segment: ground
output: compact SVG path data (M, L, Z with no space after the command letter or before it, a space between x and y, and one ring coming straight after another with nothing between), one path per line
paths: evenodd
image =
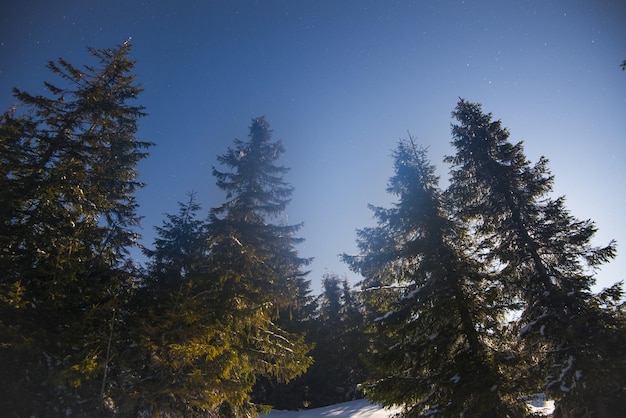
M400 409L385 409L380 406L370 404L368 400L362 399L310 410L292 411L272 411L267 415L262 416L269 418L317 418L322 417L345 418L388 418L393 416ZM535 412L539 412L543 415L549 415L553 409L553 402L540 399L534 399L530 406Z
M377 405L370 404L369 401L362 399L315 409L296 411L273 411L263 417L274 418L315 418L322 417L345 418L387 418L392 416L397 410L387 410Z

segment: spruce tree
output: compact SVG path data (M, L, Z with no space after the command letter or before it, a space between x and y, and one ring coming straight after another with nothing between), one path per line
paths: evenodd
M308 377L309 397L312 407L319 407L351 400L362 396L358 391L358 385L364 382L367 377L365 366L361 358L367 345L363 327L363 316L357 299L346 278L341 278L335 274L325 274L322 281L323 291L319 298L319 305L317 318L318 326L315 335L316 346L313 351L314 363L305 377Z
M162 226L155 228L157 235L154 241L154 248L144 250L149 260L138 289L133 296L134 316L128 322L128 331L125 336L129 343L129 349L123 353L123 370L130 370L130 374L119 376L121 390L117 392L121 412L126 415L151 414L168 414L174 416L205 416L224 400L223 389L216 379L231 362L230 346L224 342L226 330L217 323L214 312L216 301L202 297L208 293L204 272L208 255L206 229L206 223L198 218L199 205L195 200L195 193L190 193L187 203L179 203L179 213L167 214Z
M525 406L517 398L502 372L505 355L499 352L493 340L501 332L500 325L504 312L502 306L497 303L498 287L474 260L463 253L471 238L452 220L443 194L438 187L438 180L424 150L411 139L400 142L393 155L395 174L389 181L387 191L399 199L392 208L372 207L378 226L358 230L359 256L343 256L353 270L363 275L362 293L367 304L377 310L372 330L385 342L366 358L378 377L367 389L367 397L386 406L403 406L401 417L431 416L446 417L470 416L474 417L521 416L526 412Z
M141 91L132 72L134 62L129 58L131 44L127 42L115 48L89 51L99 65L79 68L62 59L48 64L48 68L63 80L61 84L44 83L49 95L33 95L14 88L18 104L0 118L0 148L2 165L0 214L2 223L0 263L0 310L2 319L0 353L2 410L6 413L26 416L41 415L83 414L112 406L108 396L115 338L133 273L127 254L138 238L136 227L139 220L134 192L143 185L137 180L136 165L146 154L145 149L152 144L137 139L137 120L144 115L142 107L133 102Z
M166 214L166 219L161 227L155 227L157 235L154 241L154 249L145 248L144 253L149 259L145 286L153 289L157 289L161 291L176 290L197 270L206 257L207 253L206 236L206 223L196 217L202 207L195 200L196 192L190 192L186 203L179 202L179 214Z
M299 257L294 245L302 241L294 235L301 226L271 222L284 213L292 188L282 179L288 168L274 165L284 150L280 142L272 142L270 127L262 117L252 120L249 141L235 140L235 145L217 160L232 171L213 170L219 188L226 192L227 202L209 211L208 221L198 221L195 216L198 206L191 200L181 207L178 215L168 215L155 240L155 249L147 252L151 259L141 296L147 302L136 334L141 341L139 353L146 365L134 385L140 392L138 410L156 414L170 414L174 416L215 416L226 417L253 416L265 408L251 401L251 393L258 377L273 381L287 381L304 372L312 361L306 354L310 349L302 335L290 332L280 325L280 315L294 314L309 286L302 268L310 260Z
M219 289L219 299L224 307L221 317L231 327L233 342L241 356L237 378L241 386L240 397L228 401L228 406L236 412L248 399L248 394L258 375L270 376L280 381L287 381L305 371L312 360L306 355L310 348L304 342L303 336L287 332L275 322L283 309L288 307L293 303L294 286L301 285L306 272L301 269L311 261L299 256L295 246L303 240L294 235L303 225L288 225L284 219L274 224L284 212L289 202L293 189L283 178L289 169L275 164L284 151L281 141L272 142L272 132L265 118L259 117L251 120L248 141L234 140L234 146L218 157L218 161L227 171L212 169L219 188L226 193L227 202L210 211L208 229L210 255L209 274Z
M296 410L306 408L316 408L339 403L362 397L357 385L368 379L365 366L360 356L366 350L366 338L363 331L363 316L360 308L360 304L346 279L333 274L325 274L322 279L323 291L315 300L315 312L310 313L307 320L299 323L306 332L307 341L315 345L311 352L314 362L304 374L285 384L278 384L274 382L266 382L257 389L255 395L277 409L286 410Z
M474 248L480 262L494 269L501 279L508 298L521 300L523 304L518 324L520 347L530 369L518 372L538 391L544 391L556 401L555 416L573 417L598 416L603 409L602 404L624 404L625 359L623 322L619 320L619 302L623 295L619 284L597 295L592 292L595 269L615 256L615 242L603 247L592 247L591 240L597 230L591 221L579 221L566 210L563 197L551 197L553 178L543 157L533 166L525 157L522 143L509 143L509 132L489 114L482 113L481 105L460 100L453 114L458 122L451 130L456 154L445 159L452 164L450 194L456 209L455 216L472 227L476 242Z

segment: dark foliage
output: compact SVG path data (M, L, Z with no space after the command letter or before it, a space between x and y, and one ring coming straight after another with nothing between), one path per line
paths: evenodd
M274 164L283 152L281 142L271 142L271 132L264 118L253 119L248 142L235 140L235 146L217 159L231 171L213 170L219 188L226 192L227 202L210 211L207 222L199 221L195 215L199 208L191 197L177 215L168 215L163 227L159 228L154 250L146 251L152 260L145 275L145 287L137 294L144 309L137 326L138 350L144 366L132 385L137 394L138 410L188 416L252 416L265 408L250 400L250 394L258 378L285 382L304 372L311 362L307 354L310 348L291 319L306 305L309 284L302 269L310 260L298 257L295 245L301 241L293 235L301 226L271 223L286 208L292 189L282 178L288 169Z
M62 59L48 64L48 68L64 82L62 86L45 83L50 96L37 96L15 89L18 105L0 118L1 199L0 270L0 315L2 323L0 334L1 406L4 414L23 416L47 416L103 410L109 405L110 370L117 347L115 343L134 272L127 258L128 250L137 243L138 236L135 230L139 220L134 193L142 184L137 181L136 164L146 156L145 149L151 145L136 138L138 119L144 115L142 106L131 104L141 91L131 74L134 64L129 58L130 44L126 42L114 49L88 50L100 65L78 68Z
M509 133L501 124L482 112L480 105L461 100L453 114L460 124L453 126L453 144L457 151L456 155L446 158L453 165L450 191L460 220L473 226L475 248L483 250L479 260L485 265L492 265L506 285L508 297L522 300L522 314L516 325L520 341L519 350L529 369L519 374L528 377L527 382L537 382L536 391L544 391L557 402L557 416L579 417L593 415L597 404L624 397L623 381L626 377L624 361L626 352L615 345L617 341L624 341L624 331L619 304L623 295L620 283L598 295L590 291L595 282L593 274L597 267L615 257L615 242L603 247L593 247L590 242L596 231L594 223L576 219L565 209L564 198L551 198L553 178L549 172L545 157L533 166L526 160L521 143L513 144L508 141Z
M465 254L466 232L452 222L442 194L437 187L438 181L424 151L410 139L400 142L394 154L395 174L389 181L388 192L398 197L398 202L390 209L373 207L378 226L358 231L360 256L344 256L353 269L364 276L363 295L376 316L371 329L385 341L368 355L368 364L376 373L376 379L367 386L367 396L376 402L404 407L401 416L412 417L435 415L450 417L464 415L480 417L497 416L516 416L525 409L502 370L509 367L494 341L502 332L500 325L504 311L498 300L499 293L498 284L473 260Z
M359 384L367 380L367 372L361 357L367 348L366 338L363 330L364 320L360 305L346 279L342 279L332 274L326 274L323 279L323 292L317 299L317 309L305 323L307 332L307 340L315 345L311 353L314 362L305 373L287 384L274 384L266 382L257 388L257 395L275 408L291 410L322 407L359 398L363 396L358 388Z

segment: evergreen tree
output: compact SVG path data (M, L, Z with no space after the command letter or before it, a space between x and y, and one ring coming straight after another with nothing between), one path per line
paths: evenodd
M249 142L235 140L235 147L217 159L232 170L228 172L213 170L218 186L226 192L227 202L211 211L207 222L197 220L195 214L199 208L192 199L180 208L179 215L168 215L155 240L155 249L146 252L151 258L146 277L145 287L140 294L146 308L141 315L134 338L141 340L139 352L128 356L143 358L145 365L130 388L139 392L136 411L177 416L207 416L234 417L255 415L264 408L251 401L250 395L259 375L268 381L287 381L304 372L311 362L303 336L286 330L279 315L300 313L297 303L305 300L309 285L302 268L309 261L298 256L295 246L300 240L294 236L301 225L274 224L270 222L284 212L292 189L282 178L287 169L274 164L283 152L281 142L271 142L271 131L263 117L252 121Z
M136 315L129 322L127 337L129 349L123 353L123 370L128 370L132 373L119 376L118 404L123 415L138 415L142 414L180 416L205 416L214 410L224 398L224 389L217 379L232 362L232 356L227 352L231 347L225 342L227 330L216 321L215 312L217 302L205 297L210 291L205 276L208 253L206 230L206 223L196 218L201 206L195 202L195 193L190 193L187 203L179 203L179 213L167 214L162 226L156 227L157 235L154 241L154 249L144 249L149 261L140 286L132 300Z
M373 328L388 345L370 353L368 360L378 377L367 389L367 397L388 406L395 405L404 407L400 417L432 416L454 417L458 416L489 417L522 416L527 412L501 371L505 366L504 357L493 341L501 332L500 326L504 311L498 303L499 288L476 262L463 253L469 236L451 220L432 165L428 161L425 150L416 146L412 138L400 142L394 153L395 174L389 181L387 191L399 198L392 208L372 207L378 226L358 231L359 256L343 256L353 269L363 275L362 290L368 305L378 309Z
M302 225L289 225L284 222L272 223L286 210L293 188L282 179L288 168L274 164L284 151L281 141L271 142L272 131L263 116L251 120L248 141L234 140L234 146L218 158L218 162L231 170L223 171L214 168L213 173L217 180L217 186L226 193L227 202L210 211L208 230L210 255L209 272L212 282L217 283L219 299L224 307L221 317L231 327L234 346L240 354L237 376L240 387L238 398L229 399L227 404L236 410L248 400L248 395L258 375L270 376L280 381L287 381L304 372L312 361L306 354L310 348L304 341L303 336L289 333L274 321L283 309L293 305L296 286L302 286L306 273L301 269L311 261L299 256L294 246L303 240L294 236Z
M285 384L276 384L276 382L266 382L256 395L275 408L283 410L296 410L304 408L316 408L347 401L361 396L356 387L367 379L365 366L359 355L365 352L366 340L363 331L363 318L360 308L360 304L345 278L341 280L336 274L325 274L323 278L323 293L316 298L315 311L310 313L309 318L301 323L305 328L307 340L315 346L311 352L314 362L304 374Z
M592 294L595 268L615 257L615 242L600 248L593 247L590 242L596 230L593 222L576 220L564 207L564 198L551 198L553 178L547 167L547 160L542 157L536 165L531 165L524 156L522 143L512 144L508 139L510 133L489 115L483 113L480 105L460 100L452 115L459 121L452 130L456 154L445 159L452 164L450 193L456 208L456 217L472 227L479 261L495 269L504 284L509 298L523 300L523 309L518 323L522 351L532 368L518 376L536 376L536 391L543 391L556 400L556 416L573 417L598 416L601 412L600 404L624 403L625 359L624 329L619 317L619 302L623 295L619 284L598 295Z
M307 394L309 393L308 380L311 370L317 362L315 352L317 348L316 340L317 320L316 322L317 302L316 297L310 294L310 281L303 276L298 276L290 283L292 300L290 304L280 309L278 315L274 320L275 324L287 332L299 335L303 335L308 346L313 348L309 354L313 359L313 365L303 374L287 382L282 381L272 376L257 376L257 381L252 394L252 402L259 404L271 405L274 409L289 410L294 410L312 405L308 399Z
M192 273L196 272L207 256L206 233L206 224L197 218L197 212L202 208L195 200L195 193L188 193L188 203L179 203L179 211L177 215L167 214L162 227L155 227L158 236L154 241L154 250L144 249L144 254L149 257L147 278L150 282L144 284L148 287L162 291L178 290L180 286Z
M14 89L19 105L4 114L0 120L1 199L0 310L2 325L0 333L1 402L4 413L22 416L42 415L82 414L111 406L108 395L115 338L133 273L127 254L138 238L135 228L139 220L134 192L143 185L137 180L136 164L147 155L144 150L152 144L136 139L138 119L144 115L142 107L132 103L142 90L135 83L132 73L134 63L129 57L131 45L127 42L113 49L88 50L100 65L79 68L62 59L48 64L48 68L63 80L63 86L45 83L50 96L34 95Z
M341 279L336 274L326 274L323 278L323 293L319 296L318 321L318 326L315 340L316 346L312 354L315 361L307 375L311 407L319 407L347 401L362 396L358 391L357 386L366 380L367 374L361 356L365 351L366 343L363 327L363 316L360 310L359 303L345 278Z

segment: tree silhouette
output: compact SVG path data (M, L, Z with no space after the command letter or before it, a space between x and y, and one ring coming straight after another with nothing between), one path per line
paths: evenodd
M1 254L0 311L2 325L0 333L1 400L4 413L24 416L49 414L60 415L65 409L84 414L107 407L110 384L108 372L116 350L114 334L118 332L125 302L134 272L127 255L139 238L136 230L139 220L134 192L143 185L137 180L136 164L146 156L145 149L152 144L136 139L137 120L144 115L142 107L132 103L142 91L136 84L131 72L135 63L129 59L130 47L128 42L111 49L88 49L100 66L79 68L62 59L48 64L48 68L63 80L63 85L44 83L51 97L34 96L17 89L13 91L24 112L19 115L14 108L0 118L0 148L2 165L0 211L3 230L0 236Z
M367 389L367 396L377 402L404 407L399 416L407 417L435 415L448 417L464 415L480 417L503 416L520 416L525 407L501 370L507 367L504 355L497 350L498 345L494 342L502 332L500 325L504 314L503 306L498 303L499 285L470 257L464 252L471 237L452 220L443 194L438 187L438 180L424 150L411 139L400 142L394 153L395 174L389 181L387 191L399 198L391 209L372 207L379 226L358 230L359 256L343 256L354 270L363 275L362 290L368 306L373 306L377 313L372 329L386 342L367 357L368 363L378 377Z
M576 219L565 209L564 198L551 198L553 178L547 167L547 160L542 158L533 166L525 158L522 143L512 144L508 139L510 133L488 114L483 113L480 105L460 100L453 114L459 123L453 126L453 144L458 152L445 160L452 164L450 192L457 208L456 217L472 226L483 264L496 268L510 298L519 297L523 302L522 313L518 323L522 353L531 367L530 374L537 372L538 391L544 391L556 400L557 416L584 416L598 413L598 405L613 399L624 399L623 386L616 383L626 376L623 361L625 352L613 345L624 338L623 325L615 311L623 292L619 284L598 295L592 293L591 288L595 282L593 274L597 267L615 257L615 242L603 247L592 247L591 240L596 231L594 223Z

